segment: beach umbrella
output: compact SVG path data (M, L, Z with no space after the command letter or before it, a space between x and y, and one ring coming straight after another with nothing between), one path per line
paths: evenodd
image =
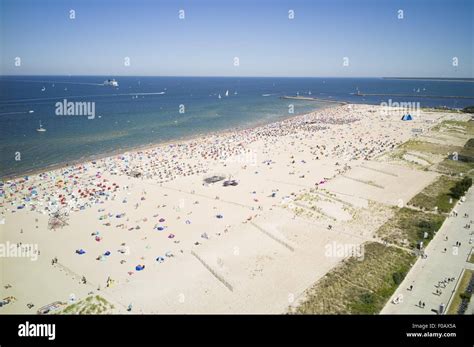
M216 216L218 219L222 219L223 217L223 215L219 214Z
M157 228L158 231L163 231L164 229L164 227L160 226L158 227Z

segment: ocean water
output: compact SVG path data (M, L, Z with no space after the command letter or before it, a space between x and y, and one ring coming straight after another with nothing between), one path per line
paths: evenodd
M0 76L0 177L23 174L31 171L151 144L175 140L226 129L247 127L256 124L269 122L333 105L328 103L302 100L287 100L278 98L285 95L307 96L358 103L378 104L389 101L420 102L421 106L445 106L459 108L474 104L474 99L418 98L419 94L434 95L474 96L474 83L438 81L392 80L369 78L269 78L203 77L118 77L119 88L104 86L103 82L109 76ZM69 102L94 102L95 118L90 120L86 115L56 115L56 103L65 99ZM357 89L364 93L410 94L414 97L369 96L365 97L354 95ZM37 132L40 122L47 132ZM289 113L289 104L294 105L294 114ZM224 96L228 89L230 96Z

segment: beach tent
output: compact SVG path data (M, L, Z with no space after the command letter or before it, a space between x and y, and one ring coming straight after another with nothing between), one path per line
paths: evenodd
M76 253L80 255L87 253L82 249L78 249L80 250L76 250Z
M401 119L403 121L408 121L412 120L412 116L409 114L404 115Z
M137 270L135 271L142 271L145 267L145 265L137 265L135 269Z

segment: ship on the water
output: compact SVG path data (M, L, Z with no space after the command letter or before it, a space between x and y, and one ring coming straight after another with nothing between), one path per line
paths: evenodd
M103 84L104 86L108 86L117 87L119 86L117 81L114 79L107 79L109 80L105 80Z

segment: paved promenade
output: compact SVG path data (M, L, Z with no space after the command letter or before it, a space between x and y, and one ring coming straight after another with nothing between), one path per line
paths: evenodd
M474 245L469 243L470 239L474 239L474 223L470 224L470 230L464 226L474 220L474 190L472 186L466 195L466 202L459 202L454 209L459 214L455 217L448 217L434 238L425 250L427 258L419 258L397 290L387 303L380 314L437 314L441 303L447 305L452 295L463 268L474 269L474 264L467 262L468 255ZM396 305L391 301L401 295L402 301ZM454 281L450 281L445 285L438 282L454 277ZM456 242L460 242L461 246L456 248ZM472 313L472 307L468 308L468 313ZM470 217L463 217L466 212ZM409 286L414 286L410 291ZM420 306L420 301L425 304Z

